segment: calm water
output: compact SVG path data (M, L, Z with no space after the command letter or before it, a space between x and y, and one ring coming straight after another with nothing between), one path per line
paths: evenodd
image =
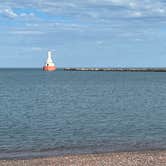
M159 149L166 149L166 73L112 72L84 72L64 71L60 70L55 72L44 72L40 70L15 70L0 70L0 158L13 157L27 157L51 155L57 155L71 153L87 153L100 152L123 151Z

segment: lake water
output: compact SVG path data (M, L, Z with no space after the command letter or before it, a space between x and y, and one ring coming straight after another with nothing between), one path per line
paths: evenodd
M118 151L130 151L160 149L166 149L166 73L140 72L91 72L67 71L59 70L55 72L44 72L39 69L0 69L0 158L27 157L46 156L67 154L80 153L96 153Z

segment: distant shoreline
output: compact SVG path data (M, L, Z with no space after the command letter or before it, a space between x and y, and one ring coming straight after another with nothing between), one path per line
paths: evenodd
M65 71L105 71L120 72L166 72L166 68L87 68L89 67L85 68L81 68L81 67L79 68L64 68Z

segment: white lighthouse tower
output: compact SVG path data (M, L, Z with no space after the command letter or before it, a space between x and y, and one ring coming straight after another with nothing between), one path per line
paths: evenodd
M52 59L52 55L51 51L48 51L47 59L45 64L43 68L44 71L55 71L56 69L56 67Z

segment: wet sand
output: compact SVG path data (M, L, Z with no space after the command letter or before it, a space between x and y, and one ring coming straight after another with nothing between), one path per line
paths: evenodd
M166 166L166 151L151 151L147 152L125 152L115 153L97 154L77 155L69 155L56 157L42 158L31 159L23 160L0 160L0 166Z

